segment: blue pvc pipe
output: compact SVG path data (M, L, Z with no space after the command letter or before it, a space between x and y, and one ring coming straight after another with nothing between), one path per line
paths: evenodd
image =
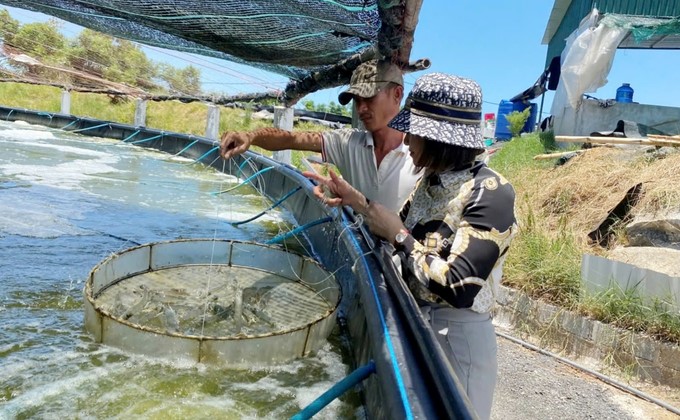
M361 382L372 374L376 372L376 367L374 361L370 361L365 365L360 367L336 384L297 414L291 417L291 420L302 420L309 419L334 400L356 385Z
M311 222L307 224L298 227L288 232L279 235L271 239L266 241L265 244L269 244L269 245L273 244L278 243L303 231L309 228L320 224L329 222L333 220L331 217L326 217Z
M129 144L137 144L151 141L161 138L165 135L165 133L161 133L161 134L148 138L135 141L134 141Z
M193 162L191 163L197 163L199 162L208 155L213 152L219 149L219 146L217 146L212 148L207 152L205 153Z
M140 130L138 130L136 131L121 141L126 142L140 133Z
M298 191L303 187L299 186L294 189L290 191L284 196L265 210L256 215L249 218L245 220L234 222L229 222L233 226L237 226L254 220L262 216L282 203L289 197Z
M174 155L176 156L180 155L187 150L197 143L199 140L200 139L196 139L177 153Z
M61 130L65 130L72 125L75 124L80 121L80 118L77 118L65 126L61 128Z
M110 125L110 123L105 123L101 124L90 127L80 129L72 130L72 132L81 132L96 129Z
M249 183L252 179L266 172L275 168L274 166L270 166L263 169L257 172L249 177L239 184L230 188L220 191L215 192L211 192L211 194L216 195L223 194L229 192Z

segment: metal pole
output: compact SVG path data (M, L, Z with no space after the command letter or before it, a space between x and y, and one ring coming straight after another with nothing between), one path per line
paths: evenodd
M544 102L545 96L545 92L543 92L541 96L541 101L539 111L539 116L538 120L537 127L540 127L543 117L542 118L542 113ZM538 130L533 130L536 131Z

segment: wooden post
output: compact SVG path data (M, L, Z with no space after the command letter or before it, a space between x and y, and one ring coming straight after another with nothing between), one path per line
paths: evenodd
M584 136L555 136L555 140L559 142L576 143L610 144L636 145L651 146L680 147L680 139L675 139L671 136L657 136L645 138L608 137Z
M289 131L293 130L294 111L292 107L274 106L274 119L273 121L274 127ZM282 150L273 152L273 159L282 163L291 164L291 150Z
M138 98L135 103L134 126L140 126L144 127L146 124L146 107L147 103L146 100Z
M66 90L63 90L61 94L61 113L64 114L69 114L70 116L70 92Z
M205 137L216 140L219 139L219 126L220 112L219 107L211 104L208 106L208 110L206 128L206 133Z

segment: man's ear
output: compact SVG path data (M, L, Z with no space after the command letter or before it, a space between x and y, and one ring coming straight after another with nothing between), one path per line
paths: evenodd
M403 100L404 90L403 86L399 85L398 85L394 88L394 92L393 97L397 102L398 104L402 104L401 103L402 98Z

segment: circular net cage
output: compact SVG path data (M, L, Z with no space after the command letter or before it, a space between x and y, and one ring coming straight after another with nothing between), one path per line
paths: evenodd
M199 362L239 366L279 363L304 356L322 346L335 325L335 316L340 297L340 290L334 277L312 259L274 247L253 243L228 240L202 240L191 239L146 244L112 255L93 268L85 285L85 325L96 341L132 352L155 356L191 359Z

